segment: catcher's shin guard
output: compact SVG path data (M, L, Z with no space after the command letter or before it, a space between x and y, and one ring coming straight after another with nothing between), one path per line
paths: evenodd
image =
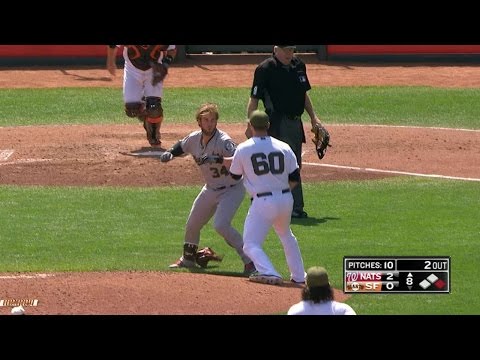
M147 139L148 140L150 145L153 146L160 146L161 144L160 136L161 118L151 119L153 118L146 118L144 121L144 127L146 131ZM152 122L152 120L157 120L160 119L160 121L156 122Z

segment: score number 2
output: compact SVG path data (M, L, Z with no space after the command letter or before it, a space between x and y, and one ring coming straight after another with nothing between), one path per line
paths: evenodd
M447 261L437 261L425 260L424 262L425 264L424 269L427 270L446 270L448 269L448 265Z

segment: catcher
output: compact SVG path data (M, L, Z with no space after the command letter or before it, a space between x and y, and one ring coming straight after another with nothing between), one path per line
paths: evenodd
M169 66L174 59L177 51L175 45L124 45L123 54L125 61L124 73L123 92L125 107L125 112L128 117L137 118L142 122L145 130L149 144L153 147L161 147L161 142L160 128L163 120L163 110L161 101L163 93L163 82L168 73ZM118 49L117 45L109 45L107 51L107 69L113 77L116 73L116 54Z

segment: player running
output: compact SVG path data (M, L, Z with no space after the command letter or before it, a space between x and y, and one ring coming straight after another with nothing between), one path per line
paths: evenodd
M191 154L199 166L206 183L203 187L193 203L186 225L183 254L175 263L171 264L169 268L195 267L195 256L197 252L200 239L200 231L214 215L214 228L225 240L228 244L236 250L244 264L244 273L249 274L255 271L254 265L248 256L244 253L242 235L230 224L245 195L245 191L241 177L235 179L231 177L226 165L222 164L223 158L232 156L236 149L236 145L227 133L217 129L219 114L217 104L205 103L197 110L196 119L200 130L191 133L175 144L161 156L161 162L167 162L178 156L185 154Z
M142 122L145 130L149 144L153 147L161 147L161 139L160 128L163 121L163 109L162 105L163 87L163 81L168 71L169 66L176 56L177 50L175 45L124 45L123 51L123 55L125 62L124 70L123 93L125 108L125 112L128 117L137 118ZM115 62L118 46L114 45L109 45L107 49L107 69L111 75L115 76L116 72L116 66ZM162 69L162 74L158 74L157 69Z

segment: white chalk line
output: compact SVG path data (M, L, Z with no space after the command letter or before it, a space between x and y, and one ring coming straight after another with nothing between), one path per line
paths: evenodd
M367 125L369 124L332 124L330 125L326 125L327 127L330 126L334 126L357 127L372 127L389 128L422 129L442 130L455 131L478 132L480 132L480 129L474 129L458 128L436 127L413 126L401 125L389 125L373 124Z
M316 163L302 162L302 165L318 166L353 170L369 172L385 173L392 174L404 175L421 177L436 178L458 180L469 181L473 181L480 182L479 178L458 177L432 174L425 174L409 172L390 170L385 170L369 168L356 167L350 166L346 166L327 164L320 164Z
M12 165L24 163L44 162L52 161L52 159L19 159L19 160L8 162L4 162L0 163L0 166L7 165Z
M32 274L28 275L24 274L16 275L4 275L0 276L0 279L34 279L52 277L56 275L52 274L45 274L41 273L39 274Z

